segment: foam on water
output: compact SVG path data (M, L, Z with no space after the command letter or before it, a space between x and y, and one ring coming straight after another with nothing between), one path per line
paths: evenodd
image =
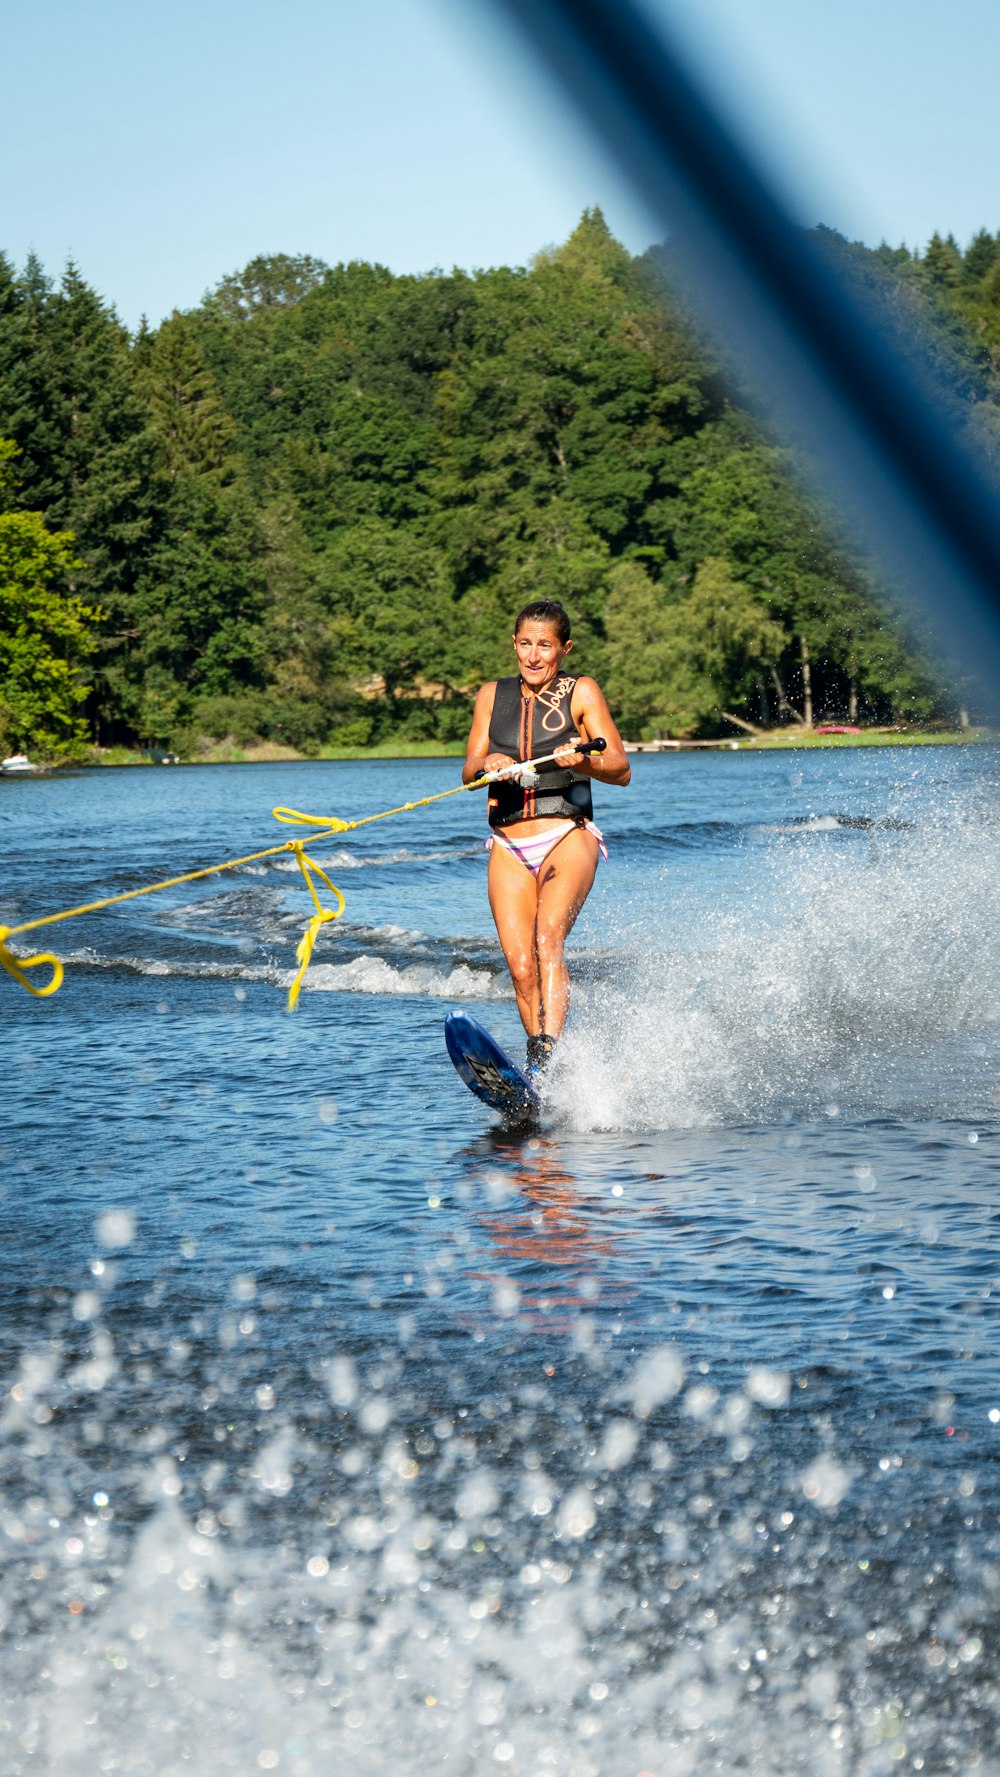
M98 952L88 947L57 952L67 968L101 971L123 971L141 976L213 981L220 980L259 981L286 987L294 973L274 966L237 961L168 957L144 957L139 955ZM11 944L10 948L20 959L32 954L27 947Z
M444 1001L509 999L513 997L508 978L488 968L473 968L464 963L441 967L427 962L396 965L379 955L364 955L343 963L319 962L312 964L303 984L304 992L366 994L380 996L413 996ZM100 955L84 949L62 953L62 961L68 966L106 970L122 970L144 977L212 981L265 982L285 991L295 978L295 970L273 965L255 965L250 963ZM29 950L12 948L16 956L29 956Z
M348 950L349 961L316 960L305 977L304 988L308 992L411 996L443 1000L488 1000L513 997L506 971L455 960L456 950L488 953L490 947L474 940L437 941L418 930L394 924L367 926L354 924L322 938L315 956L333 959ZM106 946L99 951L88 945L58 953L67 968L123 971L140 976L212 981L266 982L285 991L297 972L280 961L257 962L230 955L225 960L183 952L160 956L147 956ZM233 910L226 904L225 918L257 925L256 936L237 939L234 949L254 951L263 945L286 954L301 932L302 914L298 911L275 915L273 909ZM198 902L169 910L162 918L163 927L212 942L217 936L219 898L207 908ZM26 944L10 946L20 958L32 954Z
M771 842L767 872L754 896L739 913L698 906L687 948L663 953L654 925L637 951L634 926L619 925L621 956L614 980L602 981L599 994L581 992L551 1090L551 1105L577 1128L660 1128L734 1121L769 1121L786 1114L892 1113L922 1105L943 1114L988 1103L1000 1075L1000 925L996 911L1000 840L994 811L978 809L956 817L948 810L937 823L870 839L866 856Z
M360 854L347 849L340 849L327 856L308 854L326 870L350 870L366 868L389 868L404 865L421 867L438 863L450 863L459 858L479 857L483 849L482 845L467 846L457 845L447 850L398 848L390 851ZM273 862L269 869L281 873L298 873L300 867L295 860L280 859Z
M513 997L507 980L486 969L474 969L462 963L444 971L421 963L397 968L380 956L363 956L343 964L319 963L312 966L303 984L305 990L312 992L359 993L381 995L413 995L442 1000L482 1000ZM287 982L291 982L294 973L288 971Z

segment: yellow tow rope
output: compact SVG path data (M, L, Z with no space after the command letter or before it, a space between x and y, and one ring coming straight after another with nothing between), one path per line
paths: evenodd
M44 998L58 991L64 974L62 961L52 952L17 957L7 946L8 939L42 927L105 909L111 906L290 851L297 860L316 910L307 925L295 953L299 967L288 993L288 1010L294 1010L320 928L342 916L345 898L320 865L305 855L305 847L325 838L420 808L464 791L480 788L490 780L484 777L394 808L348 822L335 817L318 817L280 806L273 810L274 817L282 823L318 829L304 839L295 839L243 856L11 926L0 926L0 966L32 995ZM312 877L319 877L335 898L335 906L323 907ZM28 979L27 971L49 966L51 977L40 985Z

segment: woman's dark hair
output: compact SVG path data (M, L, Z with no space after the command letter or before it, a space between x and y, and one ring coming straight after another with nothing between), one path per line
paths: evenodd
M564 644L571 638L571 623L568 613L560 602L553 600L541 599L532 602L525 606L518 615L514 627L515 637L524 622L533 620L551 624L556 629L560 642Z

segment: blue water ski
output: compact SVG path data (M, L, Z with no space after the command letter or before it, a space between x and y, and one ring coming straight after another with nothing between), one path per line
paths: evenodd
M498 1112L509 1121L529 1121L539 1115L541 1105L533 1083L508 1056L487 1030L472 1015L459 1011L447 1015L445 1022L445 1040L449 1055L459 1075L469 1090L491 1109Z

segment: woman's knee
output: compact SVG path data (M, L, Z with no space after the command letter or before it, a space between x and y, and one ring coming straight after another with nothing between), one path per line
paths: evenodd
M534 955L527 952L518 952L506 956L507 965L516 989L525 995L530 994L537 982L537 963Z
M549 966L561 962L565 943L565 933L561 924L539 921L536 927L535 940L536 952L540 966Z

